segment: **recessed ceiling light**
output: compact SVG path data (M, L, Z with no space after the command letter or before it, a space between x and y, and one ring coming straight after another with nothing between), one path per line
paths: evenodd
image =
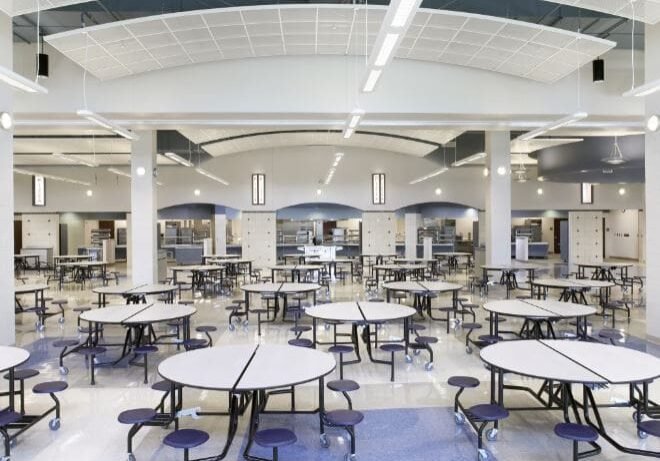
M194 194L195 196L199 196L201 195L201 191L198 189L194 189Z
M543 195L543 190L542 188L538 188L537 191L537 195Z
M545 180L546 179L542 176L540 176L536 179L540 182L544 182Z
M93 191L90 189L89 188L86 192L86 196L88 197L92 197L93 195Z
M483 171L483 175L484 177L488 177L489 173L489 169L488 168L484 168Z
M144 167L140 166L136 168L136 174L139 176L144 176L146 173L146 169Z
M498 175L502 176L506 174L507 170L507 168L503 166L501 166L497 168L497 171Z
M656 132L660 126L660 117L657 115L653 115L648 118L647 123L646 125L648 130L652 132Z
M618 193L621 197L622 196L626 194L626 189L622 187L620 189L619 187Z
M442 194L442 189L438 188L436 188L435 191L435 195L439 195L438 196Z
M322 190L321 189L317 189L316 192L316 194L320 196L322 194Z
M13 125L13 120L10 114L6 112L2 112L0 115L0 125L3 129L8 131L12 129Z

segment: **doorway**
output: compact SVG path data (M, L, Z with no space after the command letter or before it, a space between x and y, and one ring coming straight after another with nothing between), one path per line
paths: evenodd
M554 237L553 242L553 251L556 255L561 253L561 223L568 220L565 218L555 218L553 225L553 233Z
M22 247L22 220L14 220L14 254L19 254Z

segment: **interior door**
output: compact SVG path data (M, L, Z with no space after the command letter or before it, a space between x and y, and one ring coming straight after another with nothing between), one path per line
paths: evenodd
M22 220L14 220L14 254L19 254L22 247Z

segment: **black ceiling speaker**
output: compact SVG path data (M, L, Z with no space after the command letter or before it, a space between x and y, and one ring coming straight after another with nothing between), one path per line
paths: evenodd
M38 77L49 77L49 55L40 52L37 56L37 73Z
M598 58L592 62L593 74L593 82L604 82L605 78L605 74L604 59Z

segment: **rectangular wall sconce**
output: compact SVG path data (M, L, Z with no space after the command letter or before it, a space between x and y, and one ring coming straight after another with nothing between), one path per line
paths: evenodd
M265 174L252 174L252 205L265 205Z
M589 183L581 183L581 204L593 204L593 184Z
M372 174L372 200L373 204L385 204L385 174L381 173Z

